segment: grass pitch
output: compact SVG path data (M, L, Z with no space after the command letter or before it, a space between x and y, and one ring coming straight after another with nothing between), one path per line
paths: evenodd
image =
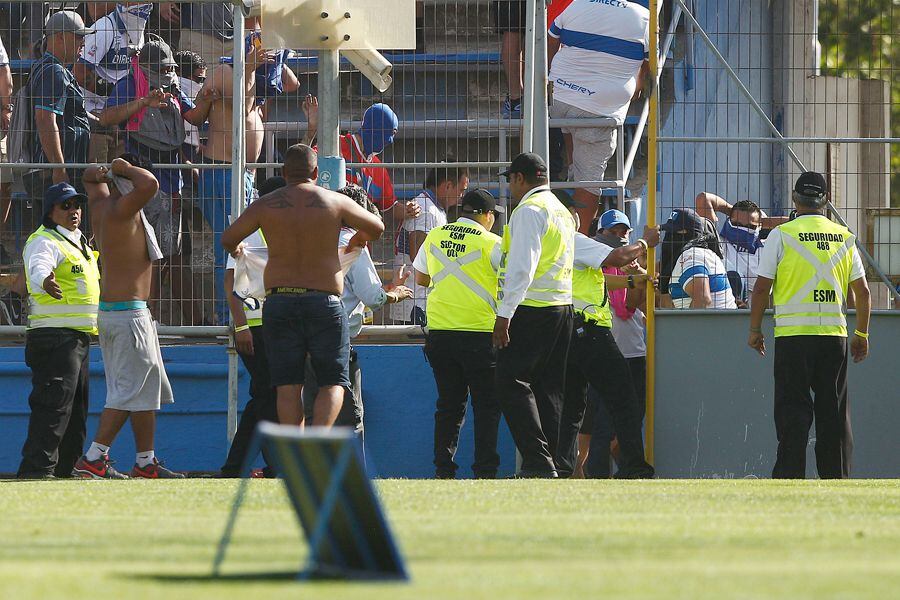
M377 484L413 578L409 584L304 583L253 576L265 572L296 572L306 553L280 481L252 481L224 567L225 575L247 574L247 578L209 579L211 563L238 482L232 480L100 482L0 482L0 598L39 598L94 599L276 597L380 599L573 598L853 598L890 598L900 589L900 481L786 482L751 480L617 482L613 481L383 481Z

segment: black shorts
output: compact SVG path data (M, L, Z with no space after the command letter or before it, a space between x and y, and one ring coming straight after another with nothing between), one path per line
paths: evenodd
M263 309L263 328L272 386L299 385L304 383L306 358L308 354L316 373L319 386L336 385L346 387L350 385L348 368L350 351L348 322L340 296L325 292L312 291L302 294L274 294L267 297Z
M526 0L493 0L490 10L495 33L514 32L524 33L526 22Z

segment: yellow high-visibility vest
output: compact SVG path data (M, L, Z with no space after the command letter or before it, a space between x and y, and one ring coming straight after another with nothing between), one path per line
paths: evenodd
M773 290L775 309L775 337L806 335L847 336L844 303L851 273L855 248L855 236L846 228L819 215L800 217L779 226L784 248L783 256L778 265Z
M493 330L496 313L498 275L491 263L491 254L500 242L500 237L488 231L478 223L469 220L446 225L431 230L427 235L420 251L424 251L431 280L431 288L426 307L427 322L429 330L489 332Z
M540 188L521 201L510 217L512 219L517 211L528 206L536 206L546 213L548 226L541 240L541 253L534 278L526 293L526 297L522 302L522 306L541 307L567 305L572 304L572 276L574 260L575 221L571 214L548 188ZM501 248L503 253L500 271L500 294L501 300L506 267L506 260L510 247L511 240L509 226L504 228Z
M590 267L575 267L573 273L573 303L575 311L582 314L585 321L604 327L612 328L612 320L608 296L606 288L605 275L601 269Z
M26 240L26 246L39 238L50 239L63 253L64 259L54 270L55 279L62 292L62 299L55 299L42 289L35 289L30 279L26 279L29 292L29 329L53 327L71 329L97 335L97 316L100 293L100 277L97 252L87 248L87 256L59 232L41 226Z

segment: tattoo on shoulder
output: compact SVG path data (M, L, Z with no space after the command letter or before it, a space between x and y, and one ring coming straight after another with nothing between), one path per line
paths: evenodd
M318 194L313 194L307 204L307 207L312 208L327 208L327 205Z
M265 201L267 207L277 209L292 208L294 205L284 192L279 191L266 198Z

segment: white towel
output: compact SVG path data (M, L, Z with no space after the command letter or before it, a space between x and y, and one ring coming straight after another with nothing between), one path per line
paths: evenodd
M145 232L145 240L147 245L148 255L151 262L162 259L163 255L159 246L154 228L149 222L142 209L140 215ZM134 188L133 184L129 179L115 175L112 178L114 184L122 196L132 192Z

